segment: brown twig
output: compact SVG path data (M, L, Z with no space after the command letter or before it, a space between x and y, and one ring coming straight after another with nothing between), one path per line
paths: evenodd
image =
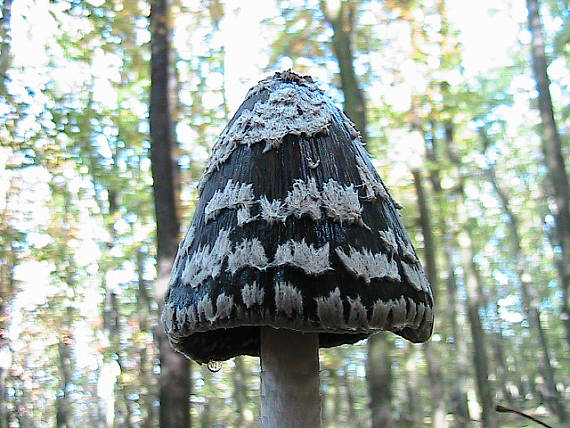
M498 412L505 413L514 413L529 419L545 427L549 428L553 428L553 427L529 415L517 410L513 409L500 405L496 405L494 409Z

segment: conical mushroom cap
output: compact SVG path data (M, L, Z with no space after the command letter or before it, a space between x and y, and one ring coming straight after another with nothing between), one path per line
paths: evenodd
M265 79L252 89L221 135L213 150L210 163L200 184L200 198L190 227L180 246L174 265L162 317L163 325L174 348L197 362L220 361L239 355L260 355L260 325L319 333L319 343L322 348L357 342L380 330L389 330L413 342L425 342L431 335L433 323L433 295L424 272L400 220L396 205L376 172L353 124L309 78L286 71Z

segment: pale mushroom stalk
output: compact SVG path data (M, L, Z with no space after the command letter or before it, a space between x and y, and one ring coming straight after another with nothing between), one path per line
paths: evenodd
M266 427L320 427L321 408L319 390L319 374L318 333L303 333L290 330L262 327L261 335L261 426Z

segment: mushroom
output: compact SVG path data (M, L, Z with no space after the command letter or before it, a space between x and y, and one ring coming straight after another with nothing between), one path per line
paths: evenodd
M354 343L382 330L389 330L412 342L424 342L430 337L433 325L433 295L419 260L399 217L398 206L379 177L353 123L316 85L312 78L285 71L265 79L252 89L222 133L213 149L210 162L199 184L200 197L191 225L179 246L162 315L162 322L173 348L199 363L222 361L240 355L262 356L262 423L266 426L279 426L283 418L299 417L299 423L286 426L318 426L320 415L318 400L318 348Z

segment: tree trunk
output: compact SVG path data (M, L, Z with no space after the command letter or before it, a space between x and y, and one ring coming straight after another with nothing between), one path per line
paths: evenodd
M56 422L57 428L68 428L72 426L71 421L71 406L69 396L69 388L71 384L72 371L71 360L71 337L65 332L58 343L58 351L60 371L60 392L56 400Z
M151 84L150 107L151 158L153 179L155 212L157 227L157 256L158 276L156 282L156 296L160 310L163 304L172 265L176 254L179 229L179 222L177 217L173 176L172 149L173 149L171 92L173 85L169 78L170 39L169 16L169 0L151 0ZM171 348L163 328L159 327L155 330L159 348L160 368L159 390L160 410L160 427L165 428L187 428L190 424L189 398L190 394L190 377L189 362Z
M494 282L491 287L492 291L490 299L493 304L494 314L494 330L491 336L493 355L495 363L495 368L497 388L501 390L504 400L510 405L514 404L512 395L508 387L509 376L509 372L505 356L505 349L504 345L505 339L501 323L501 319L497 302L499 298Z
M481 285L479 279L479 274L473 260L475 256L473 249L473 244L470 231L465 230L460 234L462 260L462 264L464 269L464 275L466 307L473 343L473 354L475 370L477 395L481 406L481 420L482 426L492 428L498 427L495 414L491 384L489 378L488 356L486 340L479 311L482 305L483 299ZM462 220L465 220L465 216L462 216Z
M487 176L494 189L503 211L508 220L509 237L511 242L511 250L516 268L517 278L521 288L521 297L534 344L540 352L549 406L558 417L559 421L566 421L567 415L562 398L556 386L556 377L555 370L551 362L550 349L544 329L541 322L539 305L536 301L536 297L532 287L533 282L530 274L527 270L526 258L523 253L519 228L519 221L512 209L508 195L500 186L493 166L488 163Z
M437 267L435 257L435 248L430 214L424 187L422 173L418 170L413 170L412 172L420 217L420 224L423 236L424 250L423 254L426 266L426 274L432 286L432 290L435 298L437 298L438 292L438 282ZM443 374L441 369L440 358L436 348L428 342L423 345L423 349L427 365L429 379L432 386L432 392L435 397L440 397L441 399L432 400L432 424L434 427L443 428L447 426L446 417L447 412L445 406L446 401L445 396L445 391L443 385Z
M457 292L458 288L457 279L455 273L456 266L454 260L454 256L457 252L456 240L453 232L449 227L444 236L444 258L447 262L447 279L446 283L447 299L446 312L450 319L453 342L453 354L456 355L456 368L457 372L453 385L452 397L451 398L452 406L456 419L454 423L454 427L459 428L464 428L470 426L470 416L466 388L467 380L469 376L469 365L467 347L460 324L458 310L458 299Z
M481 278L474 260L476 254L472 238L472 232L467 222L467 215L465 208L464 178L461 169L461 161L455 150L454 141L454 127L452 122L448 121L444 125L446 149L447 156L456 169L458 178L457 189L459 198L458 205L458 220L462 228L459 238L464 276L466 310L473 342L473 359L475 371L477 396L481 407L481 419L483 426L491 428L498 427L497 423L493 400L493 395L489 377L488 356L487 345L479 311L483 303L483 290Z
M139 403L141 410L142 428L150 428L156 425L155 416L155 412L153 403L155 399L153 368L153 353L145 339L140 345L138 370L141 381L140 384L142 388L139 392L140 399ZM149 332L151 319L151 302L144 276L144 261L145 255L140 247L137 251L137 278L138 282L137 305L139 332Z
M384 334L380 333L373 336L368 339L368 357L366 363L366 374L368 385L371 414L371 428L390 428L394 427L394 423L392 411L392 371L390 354L388 350L391 346L388 339Z
M333 3L320 0L320 6L326 20L333 30L332 43L333 51L338 63L341 87L344 97L344 110L350 119L354 121L365 142L366 140L366 111L365 98L360 86L353 64L354 58L352 44L353 33L355 25L356 3L350 1L340 0L334 8Z
M361 420L358 415L355 405L356 401L353 388L348 369L348 365L345 365L343 372L343 376L342 380L346 395L348 408L348 414L353 427L357 428L361 428L362 426Z
M469 365L467 353L467 347L460 327L458 307L457 284L455 272L456 267L454 259L456 245L455 232L447 220L446 208L444 204L448 203L442 191L439 160L437 150L437 141L434 136L437 124L433 121L429 121L432 137L429 145L426 137L424 137L426 153L426 158L435 164L429 171L429 177L438 209L438 225L440 230L444 231L443 244L443 250L447 273L446 288L447 295L446 304L446 312L450 322L453 341L450 345L453 349L452 354L456 355L455 362L456 374L453 378L453 386L450 395L450 409L455 415L454 427L461 428L469 426L470 418L467 395L465 387L469 373ZM427 264L431 263L426 257L426 272L436 271L435 261L430 269ZM426 355L426 361L434 357ZM433 373L434 378L438 373ZM439 276L435 275L436 281ZM435 290L439 290L436 285Z
M561 318L565 327L567 343L570 347L570 185L566 169L561 140L554 114L553 105L550 90L550 81L547 71L547 60L545 52L545 39L540 16L538 0L527 0L528 18L528 25L531 36L531 51L532 67L538 93L538 106L541 120L542 140L542 147L545 163L551 183L551 189L547 193L553 196L555 203L555 221L558 234L558 244L560 248L559 273L562 293Z
M320 427L321 412L319 390L319 379L318 334L305 334L291 330L275 329L265 326L261 331L261 395L262 399L261 412L261 427L266 428L316 428Z
M244 423L244 411L248 402L247 391L248 393L247 377L242 356L234 357L234 362L235 366L232 375L234 386L234 393L233 393L236 410L236 416L235 425L238 427L242 427Z
M404 348L404 352L406 361L402 364L403 368L399 372L403 378L403 385L405 393L405 404L401 408L398 424L400 427L413 428L423 425L424 414L423 411L423 401L418 393L419 387L417 377L422 375L416 369L415 361L416 355L413 345L406 343ZM431 391L432 398L436 396L436 391Z

